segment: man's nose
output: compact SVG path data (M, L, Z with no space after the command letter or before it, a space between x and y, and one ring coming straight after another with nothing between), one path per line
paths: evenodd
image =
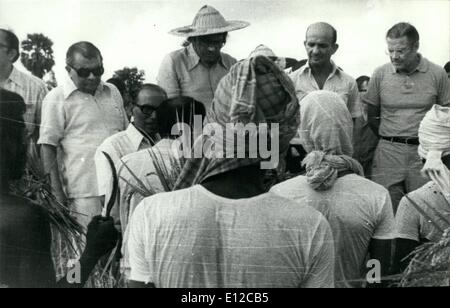
M207 50L211 52L213 52L217 50L217 48L218 47L214 46L211 45L207 47Z
M316 46L315 45L312 49L312 53L314 54L318 54L320 51L320 49Z
M96 78L96 77L91 71L89 75L87 78L92 80Z

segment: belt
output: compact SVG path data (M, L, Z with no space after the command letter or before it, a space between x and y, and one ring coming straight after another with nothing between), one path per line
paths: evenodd
M387 140L391 142L402 143L412 145L419 145L419 141L418 137L389 137L381 136L382 139Z

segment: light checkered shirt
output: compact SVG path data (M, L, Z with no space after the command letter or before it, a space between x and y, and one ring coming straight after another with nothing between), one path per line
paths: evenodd
M3 88L10 91L18 94L23 98L26 105L26 111L24 118L26 124L27 136L28 139L35 135L37 141L37 136L39 132L39 127L41 120L41 114L42 102L47 92L46 86L44 82L36 77L22 72L13 67L13 69L9 77L4 83Z

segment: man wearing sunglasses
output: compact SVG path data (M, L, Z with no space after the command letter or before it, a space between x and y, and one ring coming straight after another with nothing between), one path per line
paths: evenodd
M67 78L47 95L43 103L42 116L42 123L39 142L42 146L42 158L46 172L50 175L51 185L59 201L68 204L74 215L83 226L87 226L92 217L101 213L102 204L98 192L97 176L94 159L96 148L108 137L127 128L128 122L120 93L114 85L102 82L101 77L104 71L101 52L91 42L79 42L72 45L68 50L66 56L66 64ZM58 166L58 162L63 165Z
M158 120L159 108L167 98L165 91L155 84L144 84L138 94L132 110L132 116L133 122L129 124L126 130L115 134L107 138L97 149L95 156L95 160L98 184L99 194L102 198L109 200L112 188L112 177L111 168L106 158L102 152L109 154L116 166L120 163L120 159L127 155L150 147L160 140ZM118 219L118 207L114 206L112 216Z
M47 92L46 86L44 82L38 78L20 71L13 65L20 58L19 39L11 30L0 29L0 87L18 94L24 99L26 106L26 111L24 115L24 119L26 124L27 143L31 140L35 143L38 138L39 130L38 126L40 123L42 102Z
M226 21L219 11L212 7L205 5L200 9L191 25L174 29L170 33L174 35L186 37L184 48L170 53L162 61L157 78L158 85L165 89L169 98L181 96L188 96L204 104L207 111L211 105L214 94L219 82L227 73L231 67L236 63L236 59L221 51L226 42L228 32L247 27L249 23L242 21Z

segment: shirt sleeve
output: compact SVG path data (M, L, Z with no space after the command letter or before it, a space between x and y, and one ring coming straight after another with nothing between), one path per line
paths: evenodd
M36 104L35 118L35 122L38 128L36 129L35 130L34 136L35 140L38 140L39 134L39 129L38 129L41 123L42 119L41 120L42 114L42 107L43 101L48 92L44 84L39 88L39 89L37 93Z
M111 183L112 175L109 164L106 158L102 152L107 152L111 157L111 152L106 149L105 143L102 143L97 149L94 157L97 177L98 187L98 196L108 196L109 187ZM113 159L114 162L114 158Z
M361 106L360 97L356 81L352 80L350 84L349 94L348 101L348 108L351 114L352 118L357 118L361 116L362 114Z
M130 280L147 283L150 282L150 272L148 263L145 256L145 236L146 232L145 228L146 224L145 207L145 203L143 200L138 206L132 216L129 226L128 243L129 262L131 269L130 276Z
M444 70L443 69L438 79L438 91L437 104L444 106L450 106L450 80Z
M157 84L165 90L169 98L176 97L181 95L181 89L175 66L175 62L170 53L163 60L160 67L157 77Z
M312 246L311 251L313 256L310 261L309 268L310 269L305 280L301 285L302 288L334 288L334 273L335 269L334 244L331 228L328 222L321 214L320 219L315 235L312 239Z
M370 79L368 85L368 89L366 93L365 94L361 96L362 100L363 103L371 105L378 107L380 106L380 84L381 78L380 69L377 69L373 74Z
M372 238L380 240L389 240L394 238L395 226L395 222L392 205L391 199L387 190L385 193L382 206L377 216L377 225L374 234Z
M395 232L395 238L401 238L416 241L420 241L420 215L414 207L410 203L404 196L400 202L396 215L395 219L396 223Z
M65 125L65 120L64 99L55 92L50 92L45 98L42 103L42 116L38 144L44 144L51 145L57 147L64 135Z

